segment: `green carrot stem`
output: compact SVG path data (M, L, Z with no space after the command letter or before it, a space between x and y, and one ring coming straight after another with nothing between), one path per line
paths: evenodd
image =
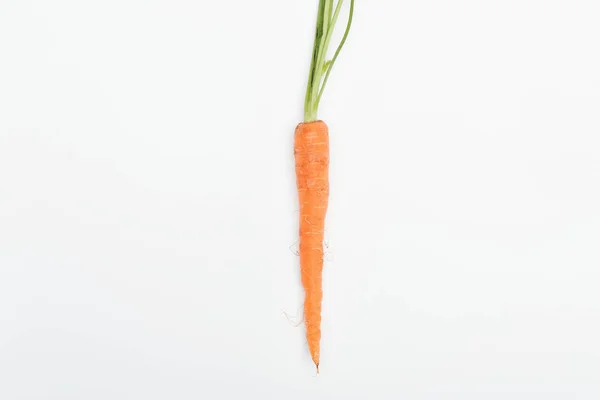
M333 57L330 62L328 67L326 70L325 76L317 97L316 104L317 109L318 107L324 90L330 75L332 68L340 53L348 37L351 27L353 19L354 9L354 0L351 0L349 16L347 26L345 32L339 45L335 52ZM344 0L338 0L341 2ZM329 45L329 43L326 44Z
M316 30L310 69L304 108L305 108L305 121L311 121L312 116L311 112L312 100L312 93L311 88L314 84L316 75L317 61L321 40L323 33L323 20L326 0L319 0Z
M327 53L334 29L340 13L344 0L338 0L334 9L334 0L319 0L317 23L309 76L304 107L304 116L305 122L315 121L317 117L319 103L332 68L338 56L346 41L351 27L354 10L354 0L351 0L349 17L345 33L332 59L328 61L326 59Z
M321 77L325 72L331 64L326 62L326 54L331 40L332 34L344 0L338 0L338 3L336 7L335 13L332 18L330 23L331 29L327 31L323 39L322 45L320 46L319 53L317 60L317 65L322 65L324 66L320 69L321 75L317 84L312 87L312 92L311 97L313 100L313 107L315 115L316 115L318 109L318 98L319 90L321 86ZM317 101L314 101L315 98Z

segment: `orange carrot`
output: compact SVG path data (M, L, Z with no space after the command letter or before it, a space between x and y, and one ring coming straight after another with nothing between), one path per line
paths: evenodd
M321 317L323 253L324 227L329 195L329 138L327 125L321 121L298 124L295 133L295 143L294 147L297 188L299 195L300 215L300 236L299 249L302 283L305 290L304 316L306 327L306 334L310 353L318 371L320 360Z
M297 188L299 194L300 214L299 228L300 234L299 249L302 283L305 291L304 314L308 346L318 374L320 362L321 314L323 293L322 288L323 252L324 227L329 195L329 144L328 127L324 122L317 119L317 114L322 95L334 64L348 36L352 22L354 9L354 0L350 0L348 23L344 34L332 58L327 61L327 52L337 20L345 0L338 0L334 8L334 0L319 0L316 32L304 106L304 122L298 125L295 132L295 143L294 147Z

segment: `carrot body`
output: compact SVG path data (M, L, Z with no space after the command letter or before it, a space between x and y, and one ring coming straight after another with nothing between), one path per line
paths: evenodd
M300 262L302 283L305 291L304 314L307 340L311 356L318 370L320 361L321 319L322 297L322 284L324 227L329 197L329 138L327 126L322 120L299 124L296 129L294 150L297 185L299 196L299 230L300 234L299 247Z

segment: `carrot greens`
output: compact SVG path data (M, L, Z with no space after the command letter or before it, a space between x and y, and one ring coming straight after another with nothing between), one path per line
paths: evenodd
M332 58L327 61L327 53L335 26L342 8L344 0L338 0L334 7L334 0L319 0L316 31L310 68L304 107L304 118L305 122L311 122L317 120L317 114L320 101L331 72L333 66L347 39L352 23L354 8L354 0L350 0L350 9L346 29L341 41Z

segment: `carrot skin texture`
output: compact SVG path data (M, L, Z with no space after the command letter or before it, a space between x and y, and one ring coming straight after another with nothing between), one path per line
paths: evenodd
M305 291L304 314L308 346L313 360L318 370L320 361L321 320L322 298L322 275L324 254L323 247L325 218L328 206L329 194L329 135L327 126L322 120L299 124L296 129L294 146L295 166L299 199L299 251L302 283Z

